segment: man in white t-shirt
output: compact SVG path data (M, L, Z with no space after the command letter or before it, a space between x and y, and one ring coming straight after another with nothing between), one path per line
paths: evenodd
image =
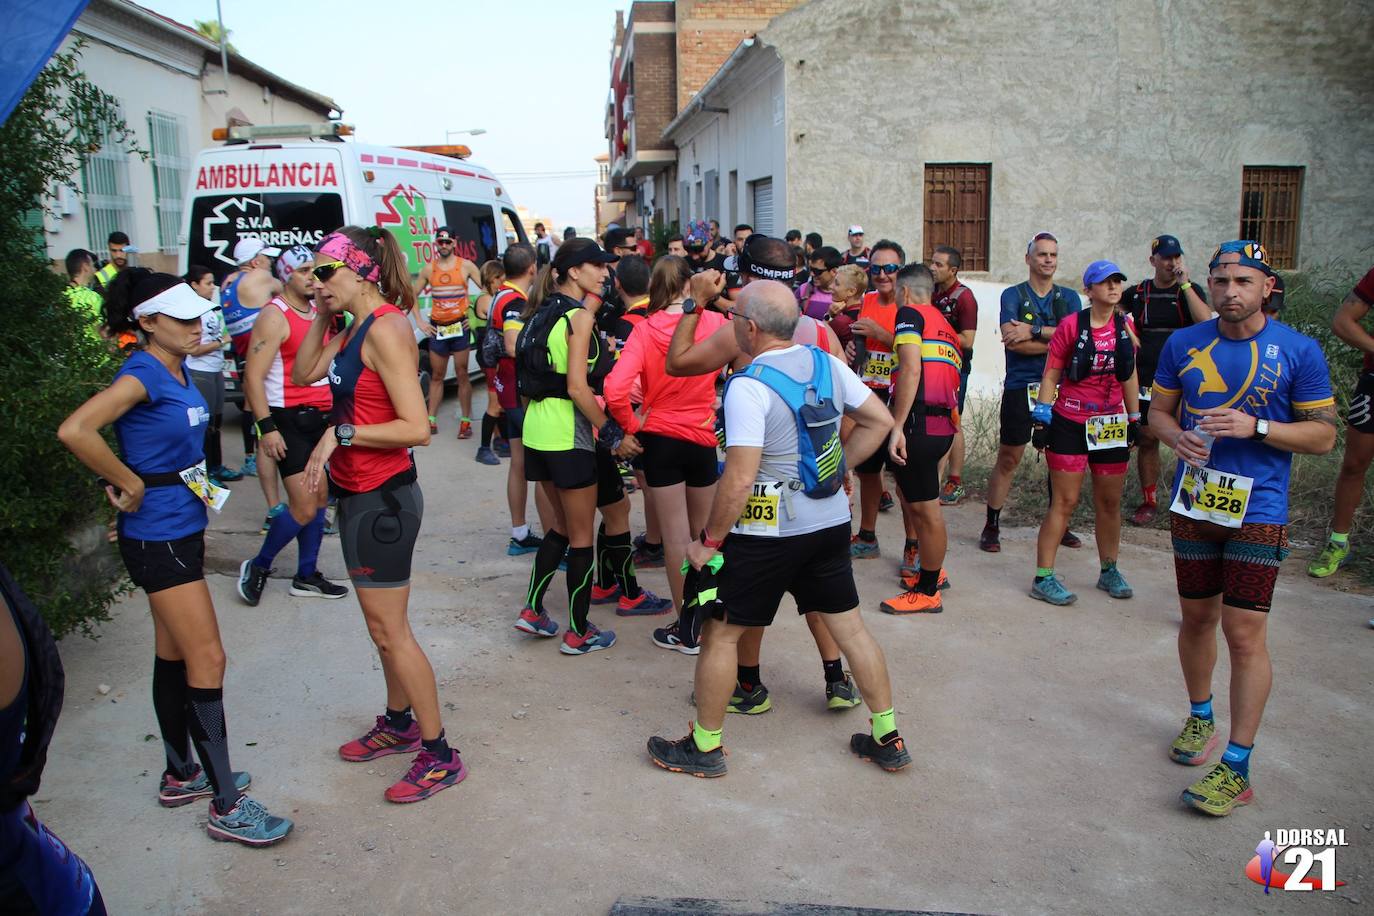
M740 639L747 633L770 625L786 592L793 595L800 613L814 612L825 615L828 630L850 662L855 679L873 715L872 734L858 733L851 738L851 750L893 772L912 762L895 727L891 688L883 652L861 620L849 549L850 506L843 490L815 499L798 489L798 426L793 410L770 386L748 375L729 384L725 398L726 463L704 531L687 552L693 568L709 570L718 554L724 561L717 574L716 604L705 624L695 686L698 714L692 733L675 742L655 736L647 744L652 761L665 769L706 777L723 775L726 770L721 738L726 709L735 688ZM740 350L751 357L752 366L768 365L801 382L815 376L813 350L792 342L799 315L791 290L780 282L759 279L743 288L734 306L727 310ZM844 448L849 458L862 459L882 445L893 423L889 411L841 361L826 353L831 381L831 397L855 423Z

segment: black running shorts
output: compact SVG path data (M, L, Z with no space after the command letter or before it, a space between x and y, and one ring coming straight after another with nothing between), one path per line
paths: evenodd
M718 459L715 447L703 445L665 435L641 432L637 437L643 447L642 462L636 466L642 468L647 485L651 487L665 487L685 483L688 487L702 488L714 485L718 476Z
M1028 388L1024 387L1004 389L1000 410L1000 441L1003 446L1024 446L1032 440L1032 422L1028 397Z
M525 477L530 482L550 482L559 489L572 490L585 488L597 484L597 465L595 452L587 449L572 449L556 451L547 451L525 446Z
M204 579L204 531L178 539L167 541L147 541L130 538L120 535L118 541L119 551L132 582L149 594Z
M272 407L271 416L286 445L286 456L277 462L282 479L304 472L313 451L329 425L329 414L315 407Z
M1374 434L1374 372L1366 372L1359 377L1355 392L1350 399L1346 419L1349 427L1357 432L1365 434Z
M731 624L762 627L770 625L785 594L790 593L797 604L798 612L839 613L858 608L859 598L853 576L850 553L850 527L847 523L801 535L775 538L730 534L721 548L725 561L718 579L718 596L721 602L715 616Z
M936 499L940 494L939 466L941 460L948 451L953 441L953 435L933 436L908 431L906 437L907 463L903 467L889 460L889 467L902 493L904 500L909 503L925 502ZM886 453L887 447L885 443L881 448Z
M423 515L423 495L411 469L401 473L410 478L410 482L394 486L389 480L377 489L361 493L339 495L337 521L341 545L349 576L355 588L393 588L409 585L413 555Z

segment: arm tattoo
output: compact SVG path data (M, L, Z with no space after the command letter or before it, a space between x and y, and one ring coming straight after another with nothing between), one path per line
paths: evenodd
M252 352L255 353L259 352L261 349L267 345L267 340L260 340L252 347Z
M1338 419L1336 409L1332 404L1323 407L1299 409L1294 411L1294 422L1313 421L1318 421L1334 427L1338 427Z

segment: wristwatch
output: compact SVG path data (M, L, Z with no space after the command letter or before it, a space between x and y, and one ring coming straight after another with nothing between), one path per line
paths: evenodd
M1256 420L1255 431L1251 438L1253 441L1264 441L1269 433L1270 423L1268 419L1260 418Z
M340 446L348 447L352 445L352 441L357 432L353 424L343 423L335 426L335 436Z
M702 544L707 547L714 550L718 550L723 543L723 539L719 540L711 539L705 528L700 533L699 538Z
M1031 324L1031 335L1033 340L1039 340L1043 330L1043 325L1039 324Z
M699 308L698 304L693 298L689 297L682 302L682 314L687 315L694 314Z

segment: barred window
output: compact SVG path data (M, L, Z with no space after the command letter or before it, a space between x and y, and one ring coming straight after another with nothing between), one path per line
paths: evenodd
M1243 170L1240 238L1259 241L1267 249L1274 267L1282 269L1295 269L1297 265L1301 199L1304 167L1244 166Z
M112 137L107 133L99 138L99 150L86 156L82 168L82 177L84 208L88 234L88 248L95 252L103 252L106 248L109 235L115 231L129 232L133 227L133 209L128 169L129 152L114 141Z
M184 122L179 116L157 111L149 111L148 119L151 148L159 247L164 253L173 254L179 251L178 236L182 220L184 196L189 165L187 157Z

